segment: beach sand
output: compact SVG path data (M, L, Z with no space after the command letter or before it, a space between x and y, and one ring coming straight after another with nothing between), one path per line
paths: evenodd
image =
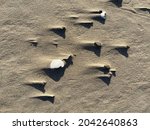
M48 112L52 113L61 112L143 112L150 112L150 12L150 0L124 0L121 7L107 0L0 0L0 86L0 112ZM67 59L70 55L74 58L67 60L66 67L55 70L49 68L50 62L54 59ZM106 11L106 19L100 19L98 10Z

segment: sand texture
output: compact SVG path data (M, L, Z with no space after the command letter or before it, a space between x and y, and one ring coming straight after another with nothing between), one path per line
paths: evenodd
M113 0L112 1L106 0L0 0L0 112L60 112L146 112L150 112L150 0L123 0L122 4L118 4ZM51 69L50 64L53 60L61 62L60 68L56 69ZM101 17L101 10L106 12L106 19ZM56 64L59 68L59 63Z

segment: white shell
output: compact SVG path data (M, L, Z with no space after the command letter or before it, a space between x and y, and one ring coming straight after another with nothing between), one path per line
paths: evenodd
M65 62L59 59L55 59L51 61L53 62L50 63L50 68L53 69L61 68L65 66Z
M106 11L102 11L103 12L99 15L104 19L106 19Z

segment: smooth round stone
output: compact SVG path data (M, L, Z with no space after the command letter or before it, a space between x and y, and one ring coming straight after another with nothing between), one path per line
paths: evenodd
M101 18L106 19L106 12L104 11L102 11L101 15L100 13Z
M50 68L52 69L63 68L65 66L65 62L59 59L55 59L51 61L53 62L50 63Z

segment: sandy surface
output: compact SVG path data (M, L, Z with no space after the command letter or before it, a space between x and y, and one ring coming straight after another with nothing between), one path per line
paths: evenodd
M150 8L150 0L124 0L122 7L118 7L107 0L0 0L0 85L0 112L150 112L150 16L149 12ZM72 64L69 64L65 69L54 72L49 69L50 62L54 59L64 59L73 54L77 56L73 56ZM92 17L98 14L90 13L94 10L105 10L107 13L107 17L105 23L102 23ZM116 76L114 75L110 78L108 77L108 72L99 68L104 65L109 65L112 69L116 69ZM55 33L51 30L56 27L65 27L67 31ZM94 26L88 27L83 25L82 22L92 22ZM102 43L102 47L98 48L93 45L94 42ZM120 51L117 49L121 46L123 46ZM125 46L129 46L130 48L126 50ZM51 96L48 98L43 96Z

